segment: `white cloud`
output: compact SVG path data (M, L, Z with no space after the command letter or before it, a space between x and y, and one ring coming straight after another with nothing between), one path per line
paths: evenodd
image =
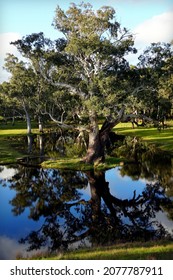
M4 69L3 71L4 60L6 56L7 53L9 53L13 54L17 56L19 56L19 54L15 46L11 45L10 46L10 42L20 39L21 37L19 33L14 33L10 32L12 33L1 33L0 36L0 82L4 82L3 81L8 79L9 75Z
M6 236L0 236L0 260L14 260L18 257L21 257L26 258L31 256L35 254L44 253L46 250L46 248L43 248L38 250L34 250L30 252L27 251L27 245L21 244L19 244L17 240L10 238Z
M133 31L134 35L135 33L136 41L135 39L136 45L142 46L147 45L151 43L156 42L170 42L173 38L173 32L172 28L173 24L173 11L169 11L171 12L166 12L162 14L155 16L136 27Z
M0 179L8 179L12 177L16 174L16 170L13 168L8 168L4 166L2 171L0 173Z
M138 62L138 58L139 56L147 46L150 46L150 44L156 42L154 43L161 42L170 43L173 39L173 32L172 28L173 24L173 11L169 11L159 15L155 16L150 19L145 21L136 27L132 32L135 36L135 47L137 48L138 52L137 54L130 54L126 57L130 63L134 65Z
M10 42L12 42L21 38L20 34L18 33L1 33L0 36L0 43L1 41L0 50L0 56L4 55L9 52L14 52L12 53L16 52L16 48L12 45L10 45Z
M137 62L137 58L144 48L154 42L170 42L173 38L173 32L172 28L173 24L173 11L169 11L162 14L158 15L157 15L145 21L136 27L132 32L135 36L135 46L138 50L138 54L136 55L129 55L128 58L130 62L130 63L134 64ZM21 38L20 34L18 33L2 33L4 34L0 34L0 40L1 44L0 45L0 82L4 82L3 81L8 79L9 75L7 72L2 69L2 68L4 64L4 59L6 55L6 53L11 53L19 57L19 53L18 53L16 48L12 45L10 45L10 42Z
M20 245L16 240L8 238L9 237L4 236L0 236L0 249L1 247L0 254L0 259L3 260L12 259L16 259L17 254L18 255L22 255L24 250L24 245Z

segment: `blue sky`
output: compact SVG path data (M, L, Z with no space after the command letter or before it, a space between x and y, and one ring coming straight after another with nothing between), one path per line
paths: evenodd
M0 3L0 33L4 33L11 32L19 33L23 36L30 33L43 31L46 36L56 37L56 33L57 33L51 25L56 7L58 5L66 10L69 6L72 1L54 0L31 0L27 1L19 0L1 0ZM146 20L151 18L156 15L173 10L173 0L98 0L92 1L83 1L86 2L90 2L96 9L102 6L107 5L114 7L117 12L117 17L124 26L131 29L135 28L138 25ZM75 3L80 3L81 1L76 0Z
M6 51L7 52L11 52L17 54L14 48L8 43L31 33L43 31L46 37L54 39L60 36L58 32L53 28L52 23L54 17L56 6L58 5L64 10L68 9L71 2L80 3L81 1L55 0L0 0L0 59L0 81L6 79L6 73L2 70L2 66ZM117 19L123 26L129 28L135 35L136 41L136 45L140 51L145 45L149 45L151 42L158 41L165 41L169 42L173 37L172 27L173 25L173 0L94 0L83 1L84 2L90 2L96 10L97 9L102 6L107 5L114 7L117 14Z

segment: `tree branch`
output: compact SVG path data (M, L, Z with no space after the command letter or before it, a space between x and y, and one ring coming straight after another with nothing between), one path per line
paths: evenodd
M76 130L81 131L79 132L85 131L89 132L89 129L87 127L83 126L78 126L66 124L63 122L59 121L55 118L54 118L52 114L46 111L45 112L41 111L41 114L44 115L48 115L52 121L56 123L60 128L65 129L69 129Z
M77 95L84 98L86 97L86 93L83 92L75 87L75 86L68 83L56 81L53 80L50 73L48 74L50 75L47 75L45 74L43 69L43 65L39 64L40 72L42 76L47 82L53 86L67 89L72 95ZM51 73L51 70L50 71Z

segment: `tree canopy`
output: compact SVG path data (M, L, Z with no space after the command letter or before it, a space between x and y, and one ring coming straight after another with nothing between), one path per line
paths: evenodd
M147 113L149 117L159 118L166 114L170 116L172 105L172 48L170 44L154 43L139 56L139 63L135 66L131 66L125 58L127 54L138 52L134 46L134 37L128 29L121 26L116 17L116 12L112 7L104 6L97 10L93 9L92 5L83 3L77 5L73 3L66 12L57 6L53 23L54 28L62 33L62 38L52 41L44 37L42 32L28 35L19 40L12 42L27 61L27 63L20 61L12 55L8 55L5 67L12 75L10 81L1 85L2 93L9 96L11 100L21 96L20 105L24 109L28 122L30 116L37 112L38 122L42 120L43 116L47 115L60 126L64 128L74 129L80 133L84 131L88 132L88 148L84 160L88 162L103 161L105 156L105 146L110 140L110 133L113 127L121 121L130 119L128 113L132 119L133 110ZM100 118L104 118L101 129L99 125ZM69 119L73 121L69 125Z

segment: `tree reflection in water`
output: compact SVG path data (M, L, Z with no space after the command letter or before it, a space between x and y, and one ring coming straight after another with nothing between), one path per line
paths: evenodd
M153 184L147 184L146 187L140 195L133 194L132 199L120 199L111 194L108 183L105 178L105 172L98 172L90 171L83 173L79 171L63 171L52 169L27 168L22 166L18 166L18 173L11 178L11 188L16 191L15 197L11 200L12 210L15 215L19 215L27 208L29 208L29 218L36 221L44 216L44 221L40 228L36 231L31 232L19 241L28 245L28 250L38 249L45 245L50 251L58 249L66 249L72 244L86 242L93 246L129 241L171 238L170 234L166 230L162 225L157 222L156 216L159 211L163 209L170 215L172 207L172 201L165 195L165 191L158 181ZM84 196L82 191L88 187L88 183L90 190L90 198L88 199ZM121 172L125 172L125 166Z
M157 216L160 211L164 211L170 220L173 220L173 202L170 200L173 195L173 163L171 155L159 151L153 146L148 146L144 143L139 141L135 141L131 138L127 138L122 144L115 146L111 152L116 157L124 157L129 159L129 163L124 164L120 169L120 174L123 176L127 175L134 180L145 178L148 183L142 193L137 196L135 192L130 199L121 199L112 194L109 185L105 178L105 172L97 172L93 170L83 173L79 171L68 171L27 167L20 165L16 166L17 172L10 180L10 188L15 190L15 197L11 200L12 210L13 214L17 216L22 214L26 208L29 209L29 219L36 221L43 220L43 224L36 230L21 238L20 242L27 244L29 250L39 249L43 247L47 247L51 251L58 249L67 249L72 244L78 246L82 243L92 246L122 242L141 240L172 238L171 233L166 230L157 220ZM57 141L57 135L51 134L51 137L42 135L32 139L27 138L26 145L29 155L41 156L38 160L40 164L44 156L48 156L55 159L59 153L64 151L64 146L60 147ZM89 198L83 192L89 188Z

